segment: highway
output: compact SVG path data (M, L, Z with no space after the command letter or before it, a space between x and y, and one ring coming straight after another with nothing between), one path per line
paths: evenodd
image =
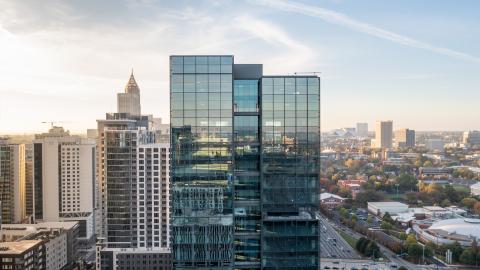
M323 258L328 258L351 259L359 259L361 258L357 253L338 233L326 219L322 216L320 220L320 250L321 248L320 256Z
M436 265L419 265L413 264L396 256L391 250L378 243L377 243L381 251L386 258L390 261L389 265L394 265L397 267L391 267L391 269L395 269L398 267L403 266L410 270L417 270L438 269L445 270L456 269L456 268L440 266ZM325 217L322 215L321 223L327 223L334 231L333 227L338 228L336 229L341 230L346 233L357 239L364 236L360 234L343 225L335 223L330 220L327 221ZM337 233L338 237L342 237ZM359 258L358 256L353 258Z

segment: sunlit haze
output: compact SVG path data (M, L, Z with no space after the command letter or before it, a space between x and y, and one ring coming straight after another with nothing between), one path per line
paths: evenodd
M358 122L368 122L371 130L375 121L381 119L393 119L395 128L406 127L421 130L460 130L479 129L480 72L480 1L464 1L459 6L456 1L378 1L370 0L268 1L167 1L142 0L106 1L22 1L0 0L0 134L44 131L49 127L43 121L61 121L66 128L78 133L96 127L96 119L104 118L104 113L116 111L116 93L121 92L128 80L132 67L141 91L142 112L169 120L169 54L235 54L235 63L264 63L264 74L292 74L296 72L321 72L322 88L322 130L353 126Z

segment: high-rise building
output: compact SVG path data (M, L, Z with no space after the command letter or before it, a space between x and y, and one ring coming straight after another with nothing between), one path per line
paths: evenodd
M79 223L79 240L84 248L79 251L83 254L94 253L95 235L95 215L94 211L95 203L95 141L71 135L61 127L53 126L48 133L37 134L33 143L34 210L34 217L36 222L52 222L75 221Z
M29 143L30 144L25 144L25 213L27 218L33 219L34 211L34 191L33 168L33 144Z
M97 171L99 179L99 215L101 222L98 232L108 250L137 248L141 249L152 248L157 251L168 249L170 240L169 215L170 202L169 191L169 143L156 143L155 132L152 128L153 120L152 115L140 115L123 112L119 109L119 113L108 113L105 120L98 120L97 157L99 164ZM126 87L130 92L134 87L139 95L138 87L132 76Z
M356 126L356 133L357 137L361 137L363 138L368 137L368 123L357 123Z
M11 144L5 139L0 138L0 194L2 222L5 223L14 223L21 222L26 216L26 210L25 205L26 201L25 192L25 144Z
M378 121L376 122L375 133L375 148L392 148L393 140L393 122L391 121Z
M479 145L480 145L480 131L465 131L463 134L463 143L470 146Z
M129 114L133 116L141 116L140 94L140 90L136 82L133 73L133 69L130 78L125 88L124 93L117 93L117 109L118 113L125 113Z
M410 147L415 147L415 131L410 129L404 128L406 129L402 129L395 131L395 140L397 147L401 148Z
M153 118L152 125L152 129L155 130L156 136L156 142L161 143L170 143L170 124L168 124L162 123L162 118Z
M319 222L317 214L319 203L319 78L313 75L297 76L264 76L262 64L234 64L233 56L170 56L171 147L172 217L172 258L174 267L178 269L319 269Z
M445 144L443 140L444 139L436 138L425 139L425 146L428 150L433 151L444 151Z

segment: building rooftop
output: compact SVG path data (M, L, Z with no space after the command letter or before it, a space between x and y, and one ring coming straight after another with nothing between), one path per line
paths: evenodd
M75 221L75 222L71 221L73 222L43 222L35 224L2 224L2 230L32 230L32 228L34 228L38 230L41 229L57 229L61 228L66 230L70 230L71 229L79 223Z
M158 248L160 247L152 248L145 248L147 247L141 248L113 248L108 247L104 248L100 251L110 251L118 253L137 253L141 254L146 253L169 253L172 251L168 248Z
M442 230L447 232L450 234L458 234L466 236L472 236L480 240L480 219L458 218L454 219L449 219L443 220L433 223L429 230Z
M377 207L407 207L408 209L408 205L403 203L391 201L386 201L388 202L368 202L368 204Z
M423 208L428 211L446 211L446 209L442 207L438 206L424 206Z
M320 196L320 200L329 199L327 198L332 198L332 197L340 200L344 200L346 199L342 197L335 194L327 193L321 193Z
M4 242L0 243L0 254L21 254L42 242L41 240L20 240L22 241L10 242Z
M472 188L475 189L480 189L480 182L476 183L470 186L471 190Z

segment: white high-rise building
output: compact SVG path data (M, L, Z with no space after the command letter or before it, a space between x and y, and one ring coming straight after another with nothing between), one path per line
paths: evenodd
M80 226L79 241L91 243L90 247L86 244L81 246L89 248L94 252L95 226L95 216L94 211L95 201L95 140L85 139L78 136L72 136L61 127L52 127L48 133L38 134L33 142L34 208L35 220L45 222L78 221Z
M393 140L393 122L391 121L378 121L376 122L375 133L375 146L373 147L386 149L387 148L392 148Z
M164 143L162 144L151 144L139 145L137 151L137 203L138 207L137 216L137 247L169 247L170 238L169 217L169 202L170 198L169 189L169 144Z
M18 223L25 219L26 215L25 170L25 144L9 144L7 139L0 139L0 193L1 209L2 223Z
M362 137L364 138L368 136L368 123L357 123L356 126L356 133L357 137Z
M118 104L119 113L106 113L106 119L98 120L97 155L98 164L97 171L99 180L98 187L100 201L98 215L101 223L98 227L98 232L104 242L104 247L113 250L119 251L133 248L138 249L143 249L147 248L154 252L163 252L169 248L170 237L169 218L170 199L169 186L169 143L164 143L156 137L162 135L168 142L169 126L161 123L161 119L155 118L151 115L141 115L121 110L122 105ZM126 88L131 87L133 78L132 76ZM162 129L159 133L155 128Z

